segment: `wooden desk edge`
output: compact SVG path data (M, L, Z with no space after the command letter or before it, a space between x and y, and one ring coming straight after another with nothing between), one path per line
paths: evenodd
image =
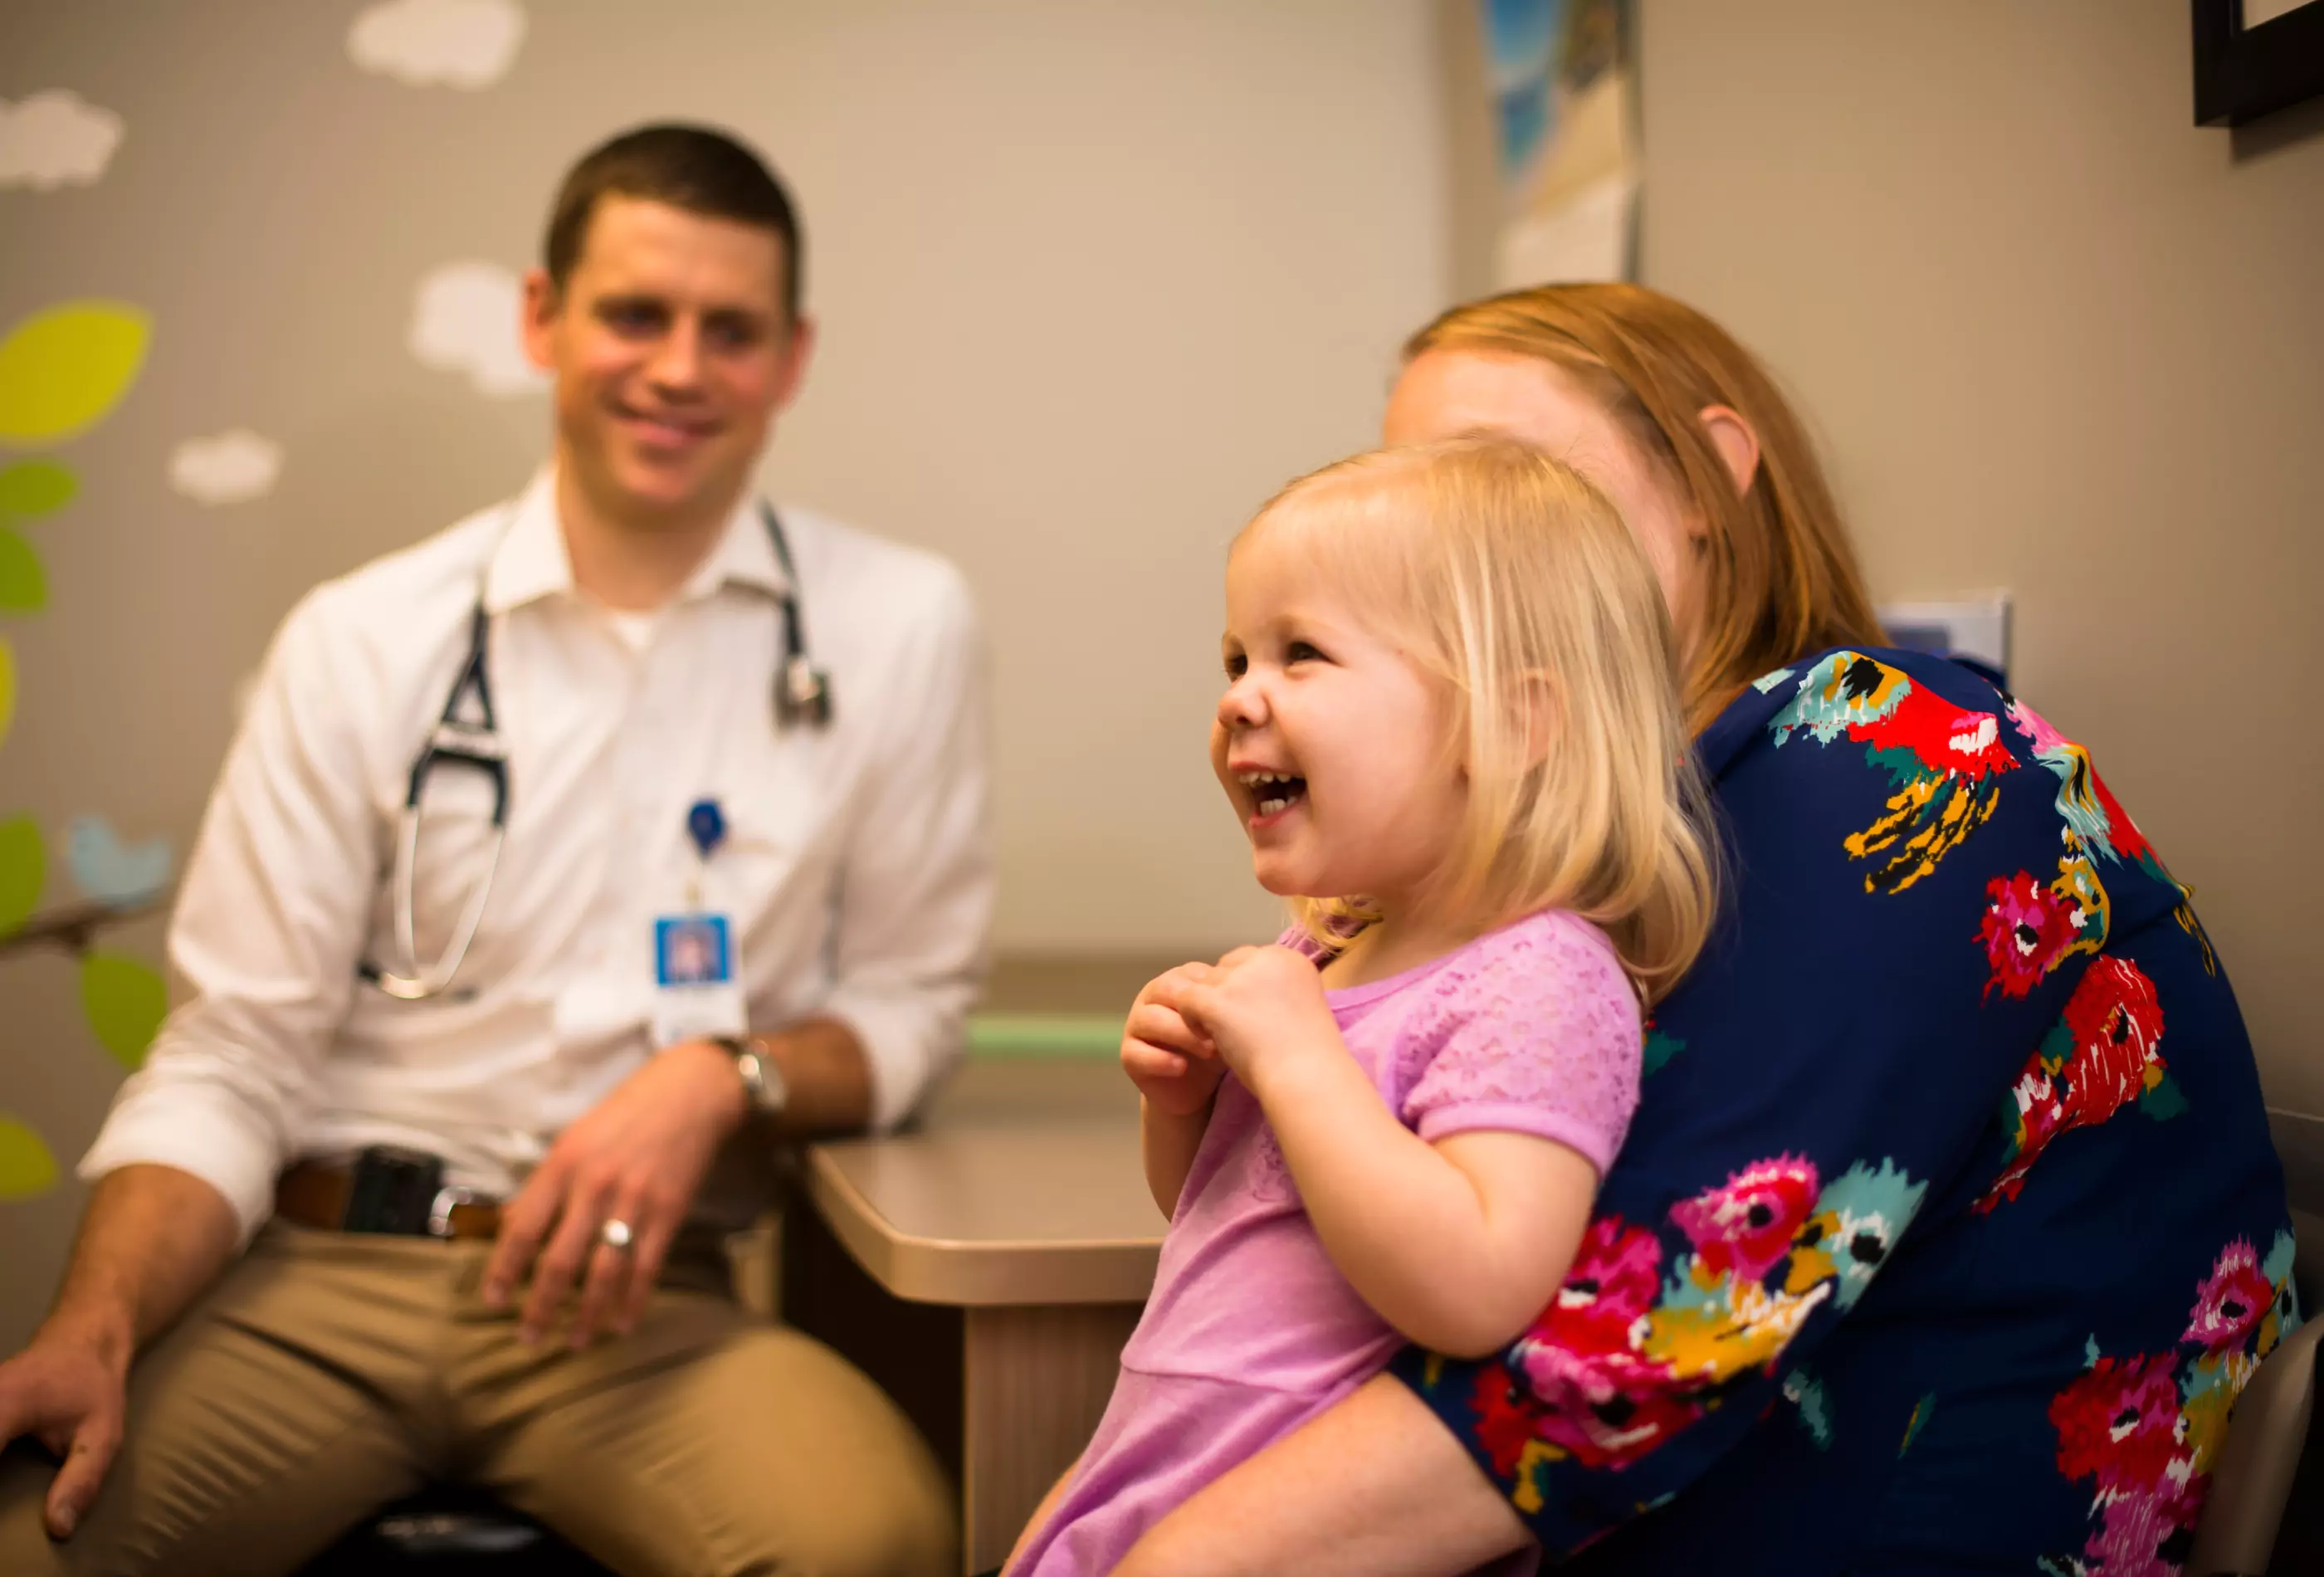
M894 1230L821 1147L808 1148L807 1179L810 1200L837 1239L863 1269L893 1296L908 1301L963 1307L1141 1303L1149 1295L1158 1259L1161 1231L1158 1224L1152 1238L1088 1240L1065 1245L1031 1240L968 1241L919 1237Z

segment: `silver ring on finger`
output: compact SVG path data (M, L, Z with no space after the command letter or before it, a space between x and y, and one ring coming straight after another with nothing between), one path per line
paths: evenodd
M601 1226L599 1234L601 1240L605 1247L617 1250L627 1250L633 1245L634 1234L630 1223L618 1218L609 1218Z

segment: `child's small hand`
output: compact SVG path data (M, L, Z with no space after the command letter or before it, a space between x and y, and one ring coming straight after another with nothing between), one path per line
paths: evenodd
M1264 1071L1322 1048L1343 1047L1314 961L1286 946L1241 947L1225 955L1204 978L1161 979L1173 982L1167 999L1192 1031L1207 1037L1228 1068L1254 1090Z
M1125 1025L1120 1057L1126 1072L1151 1108L1173 1116L1190 1116L1201 1111L1212 1099L1226 1069L1209 1038L1191 1026L1172 1004L1178 991L1213 977L1214 966L1194 962L1167 972L1150 982L1138 995Z

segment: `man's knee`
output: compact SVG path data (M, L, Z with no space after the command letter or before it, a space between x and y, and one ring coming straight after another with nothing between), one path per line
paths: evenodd
M707 1323L716 1336L696 1353L648 1367L625 1384L598 1388L550 1413L558 1423L524 1429L490 1469L525 1509L612 1564L665 1570L763 1572L788 1577L958 1577L955 1498L931 1451L890 1397L829 1349L786 1328L723 1318ZM689 1311L675 1299L662 1315Z
M957 1527L945 1497L900 1488L884 1505L870 1498L853 1498L807 1526L791 1530L789 1557L774 1568L790 1577L954 1577L960 1572Z
M918 1432L885 1395L865 1380L853 1406L825 1414L832 1455L818 1491L806 1507L787 1496L795 1514L788 1535L799 1545L799 1577L952 1577L960 1571L958 1502L950 1485Z

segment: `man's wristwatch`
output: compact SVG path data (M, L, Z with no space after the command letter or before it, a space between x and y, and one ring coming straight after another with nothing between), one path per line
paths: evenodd
M742 1037L723 1036L711 1038L713 1043L727 1052L733 1060L745 1090L751 1111L759 1117L779 1116L787 1105L788 1089L780 1066L759 1049L752 1040Z

